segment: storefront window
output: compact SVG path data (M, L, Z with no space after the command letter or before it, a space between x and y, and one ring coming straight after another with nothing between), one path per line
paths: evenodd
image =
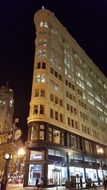
M30 164L29 167L28 182L28 185L35 185L36 179L37 177L39 180L40 181L42 174L42 165L38 164Z
M55 154L53 149L48 149L48 155L53 155L54 157Z
M96 169L88 168L86 168L86 179L89 178L93 179L91 180L93 181L97 181L98 180L97 176L97 172Z
M95 163L95 158L90 157L86 156L84 156L84 161L88 163Z
M30 154L30 160L43 160L43 151L31 151Z
M61 167L60 163L59 165L51 164L52 165L48 165L48 185L57 185L55 184L60 185L66 184L65 183L67 179L67 167Z
M77 176L82 177L82 182L86 182L85 181L84 168L76 167L69 167L70 172L70 176L74 176L79 175Z
M100 180L103 180L104 170L102 172L102 169L98 169L98 176ZM107 172L107 171L106 170L106 172ZM106 175L105 174L105 176L106 176Z

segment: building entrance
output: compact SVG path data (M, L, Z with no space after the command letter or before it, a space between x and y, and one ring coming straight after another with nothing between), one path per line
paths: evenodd
M56 168L55 169L54 168L52 172L53 178L53 183L57 185L61 185L61 170Z

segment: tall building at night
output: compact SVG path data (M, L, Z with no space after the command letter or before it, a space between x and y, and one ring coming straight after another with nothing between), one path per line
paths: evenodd
M97 185L99 182L99 177L101 181L106 174L107 176L107 97L107 79L104 75L83 50L58 20L53 13L45 9L41 9L34 15L34 21L36 29L35 52L34 66L32 91L28 121L29 130L28 139L26 143L27 152L26 161L25 177L24 186L33 186L37 177L40 179L42 176L44 179L45 186L58 185L64 185L67 180L71 180L72 176L81 177L84 186L87 178L91 178Z
M3 133L9 131L11 129L13 117L14 109L13 93L13 92L10 88L2 86L1 88L0 86L0 133Z
M12 146L10 145L10 141L12 137L12 135L10 133L12 126L13 117L14 109L13 91L14 90L12 90L8 87L2 86L0 88L0 176L4 170L4 166L5 162L4 156L6 152L12 151Z

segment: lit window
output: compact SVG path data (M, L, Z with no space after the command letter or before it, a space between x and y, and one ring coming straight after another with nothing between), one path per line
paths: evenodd
M38 97L39 95L39 89L35 89L35 97Z
M77 80L77 84L83 89L85 89L85 85L84 84L81 80Z
M103 111L102 108L97 105L97 109L101 111L102 112Z
M45 75L41 75L41 82L43 82L44 84L46 77Z
M39 126L37 124L35 127L34 125L31 129L31 140L35 140L38 139L39 135Z
M59 131L55 129L53 129L53 142L56 143L60 144L60 131Z
M48 28L48 24L45 20L44 25L44 27Z
M48 28L48 24L45 20L44 23L42 20L40 23L40 27L44 27Z
M14 106L13 105L13 100L10 100L10 107Z
M38 75L36 77L36 82L40 82L41 81L41 77L42 76Z
M42 160L43 158L43 152L39 151L31 151L30 156L30 160Z
M44 140L44 131L42 130L40 130L39 135L39 139Z
M42 44L43 42L43 46L46 46L47 44L47 40L45 39L44 38Z
M38 82L43 82L44 84L46 77L45 75L37 75L35 81Z
M95 95L95 99L99 102L101 102L100 97L97 95Z
M91 98L93 97L88 97L88 102L93 105L95 105L95 103L93 99Z
M87 85L92 88L92 85L90 81L88 79L87 81Z
M52 142L52 128L49 127L48 130L48 141L51 142Z
M55 83L54 86L54 88L57 92L59 90L59 86Z
M44 24L42 20L40 23L40 27L43 27L43 23Z

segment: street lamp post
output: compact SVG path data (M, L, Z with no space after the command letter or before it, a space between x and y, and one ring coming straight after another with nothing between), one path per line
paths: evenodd
M18 151L19 162L20 166L19 169L21 173L22 176L23 173L24 161L25 151L25 150L22 146Z
M6 190L7 189L8 175L9 169L9 165L11 157L12 156L8 153L6 153L4 157L5 159L5 165L3 177L1 185L1 190Z

